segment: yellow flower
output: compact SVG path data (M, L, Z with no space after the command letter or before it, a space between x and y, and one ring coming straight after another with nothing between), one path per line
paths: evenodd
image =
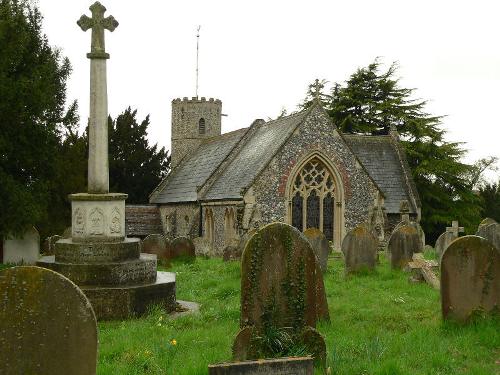
M170 344L174 346L177 344L177 343L176 339L172 339L171 341L170 339Z

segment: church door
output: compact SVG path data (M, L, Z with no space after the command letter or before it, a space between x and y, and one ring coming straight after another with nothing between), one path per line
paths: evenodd
M340 229L337 216L341 215L340 204L335 204L340 201L336 187L334 176L320 159L315 157L309 160L298 172L295 176L290 191L290 208L291 224L298 229L303 231L309 228L317 228L321 230L329 241L333 241L337 247L340 241Z

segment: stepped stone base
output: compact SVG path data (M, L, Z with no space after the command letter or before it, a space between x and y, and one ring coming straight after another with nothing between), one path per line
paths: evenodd
M156 278L156 255L141 253L139 259L110 263L82 263L78 264L70 263L64 263L56 261L54 256L47 256L40 258L36 265L53 270L64 275L80 287L85 286L120 286L133 285L141 283L153 283Z
M175 273L165 272L158 272L156 281L152 283L139 285L107 287L82 287L82 290L90 301L98 320L110 320L125 319L146 313L149 306L154 305L158 305L168 312L174 311L176 307L176 290Z

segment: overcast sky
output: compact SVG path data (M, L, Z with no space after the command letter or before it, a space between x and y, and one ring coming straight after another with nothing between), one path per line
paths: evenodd
M308 85L316 78L342 83L359 67L367 66L379 55L386 64L399 61L402 86L417 88L416 97L429 100L428 111L436 115L447 115L443 123L449 141L464 141L469 152L467 162L491 155L500 157L500 123L497 110L500 103L500 1L421 0L417 1L386 0L274 1L157 1L101 0L120 25L113 33L106 32L106 50L112 56L108 62L108 91L109 111L113 118L128 106L138 109L139 121L150 113L151 121L149 139L170 149L170 129L171 99L195 95L196 27L201 24L199 96L220 98L223 103L223 132L249 126L255 118L277 117L283 107L293 112L304 97ZM89 72L90 30L84 33L75 22L84 13L90 16L91 0L37 0L44 18L44 28L50 43L60 48L72 63L73 71L68 87L68 100L79 100L81 122L85 123L88 116Z

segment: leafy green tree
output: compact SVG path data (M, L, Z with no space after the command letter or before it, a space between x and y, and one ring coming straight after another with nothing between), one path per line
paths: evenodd
M483 201L482 204L482 217L484 218L488 217L500 222L500 179L495 183L484 183L479 189L479 194Z
M64 127L72 127L77 123L76 104L71 105L68 111L65 110L66 94L66 83L71 71L69 60L62 57L58 50L50 46L46 37L42 32L42 16L36 7L26 0L0 0L0 204L0 237L19 234L34 223L42 231L50 225L48 213L48 208L51 203L51 190L57 175L57 161L60 141Z
M149 146L147 139L147 131L149 124L149 115L139 124L136 119L137 110L133 110L129 107L114 120L108 116L109 139L110 171L110 185L111 191L124 192L129 195L126 203L147 203L149 195L167 173L170 167L170 157L163 147L159 150L157 145Z
M388 134L391 127L395 126L400 135L422 203L422 226L431 241L435 239L452 220L460 219L470 234L474 231L480 218L480 199L473 192L470 184L472 177L477 170L461 161L465 153L461 143L449 142L444 140L445 132L441 126L442 116L433 116L425 111L427 101L413 98L415 90L400 87L399 81L396 77L398 66L394 62L386 71L382 71L381 63L376 59L372 64L358 70L350 76L345 84L334 83L330 96L322 93L319 97L328 113L342 132L351 133L379 135ZM315 85L310 85L303 107L308 107L315 97Z

